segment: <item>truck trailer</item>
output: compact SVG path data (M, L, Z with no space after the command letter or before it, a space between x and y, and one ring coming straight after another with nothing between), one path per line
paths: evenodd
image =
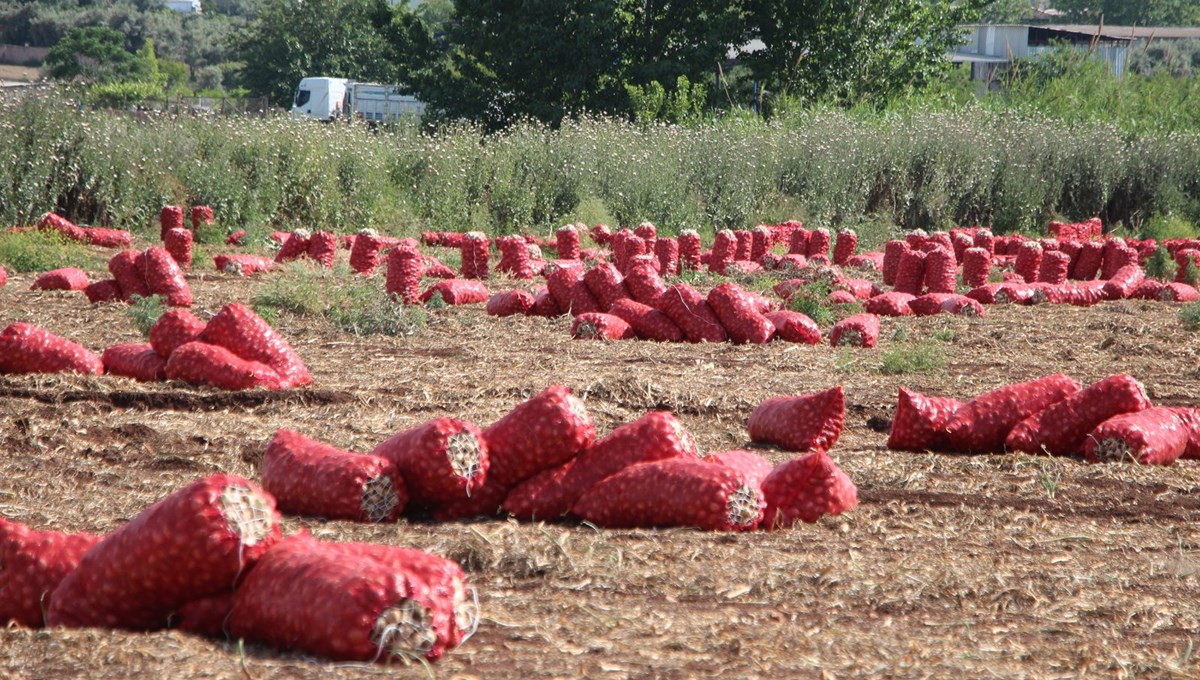
M410 95L402 94L398 86L372 83L363 83L341 78L319 77L307 77L300 81L295 93L291 114L294 119L308 118L327 122L342 119L360 119L374 124L394 122L406 117L421 118L426 105Z

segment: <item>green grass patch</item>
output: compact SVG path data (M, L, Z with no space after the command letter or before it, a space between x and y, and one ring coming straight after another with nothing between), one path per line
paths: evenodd
M945 363L944 355L939 347L929 343L910 343L894 347L883 353L878 371L885 375L897 375L915 373L930 373L943 367Z
M1180 310L1179 315L1180 322L1190 331L1200 331L1200 302L1195 302L1186 305Z
M282 312L299 316L324 318L337 329L358 336L378 334L393 336L412 334L424 327L427 321L427 312L420 307L403 305L383 289L381 280L369 281L353 281L345 268L340 266L332 272L325 271L306 263L294 263L285 268L284 274L265 285L252 299L252 306L259 315L274 326Z
M0 232L0 265L13 272L21 273L32 272L43 272L65 267L77 267L83 269L96 268L100 259L87 247L77 242L68 240L56 232L35 230L22 232Z

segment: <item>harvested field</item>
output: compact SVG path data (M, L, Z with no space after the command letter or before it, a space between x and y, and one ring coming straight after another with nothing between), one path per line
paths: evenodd
M1088 464L1075 459L894 453L883 448L898 386L963 398L1009 383L1062 371L1086 383L1120 371L1140 378L1156 405L1200 404L1200 339L1177 322L1178 305L1124 300L1090 308L993 306L982 320L947 316L885 320L879 349L865 351L778 343L762 346L572 341L568 319L488 318L479 307L431 311L428 326L410 337L350 337L320 320L283 315L277 326L311 369L314 387L295 391L228 393L111 378L0 376L0 515L42 528L101 533L112 530L147 504L200 476L220 471L253 477L273 431L283 426L343 448L364 451L399 430L443 414L486 425L550 383L567 384L585 400L602 434L652 408L672 408L707 452L748 446L745 417L765 397L845 386L847 427L832 455L858 486L861 506L845 515L789 531L727 535L684 530L600 530L576 524L520 524L503 520L379 526L284 517L285 533L306 527L319 537L409 545L437 552L461 562L479 593L484 619L476 635L432 669L442 677L763 677L1200 676L1194 645L1200 629L1200 461L1163 468ZM170 632L151 633L3 630L0 675L19 678L75 677L346 678L385 674L423 678L426 670L337 664ZM89 306L81 294L30 293L33 274L14 274L0 293L0 325L27 320L96 349L142 339L123 305ZM898 324L909 338L940 344L945 366L928 373L885 375L879 371L881 354L895 347ZM202 319L236 298L247 302L261 283L206 271L188 277ZM773 463L791 455L767 450Z

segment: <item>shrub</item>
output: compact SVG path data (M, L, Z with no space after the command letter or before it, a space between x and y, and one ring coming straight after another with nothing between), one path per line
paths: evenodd
M4 232L0 231L0 266L18 273L47 271L65 267L77 267L85 270L98 265L98 259L85 245L65 239L60 233L50 231Z
M1200 331L1200 302L1185 305L1179 312L1179 318L1181 322L1188 330L1195 331Z
M128 314L144 337L149 337L151 329L158 320L167 310L166 297L159 295L153 295L146 297L134 295L128 310Z
M884 353L879 368L879 372L888 375L896 375L912 373L928 373L941 368L945 362L944 357L940 349L934 345L927 343L911 343L892 348Z

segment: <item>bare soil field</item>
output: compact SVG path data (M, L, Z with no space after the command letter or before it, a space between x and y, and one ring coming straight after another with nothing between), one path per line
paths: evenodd
M279 392L226 393L169 383L150 385L114 378L0 376L0 514L41 528L110 532L148 504L200 476L222 471L254 478L268 439L282 426L351 450L367 450L394 432L443 414L486 425L550 383L566 384L584 398L602 434L652 408L673 409L707 452L749 446L744 419L764 397L845 386L847 427L832 455L858 486L861 506L848 514L792 530L730 535L684 530L601 530L573 523L522 524L501 520L376 526L285 517L285 534L306 527L319 537L410 545L461 561L480 596L483 618L477 635L430 669L334 664L261 647L179 634L18 629L0 631L0 676L18 678L211 678L504 677L1200 677L1200 463L1190 460L1165 469L1012 455L966 456L888 452L884 447L898 387L963 398L1015 381L1063 371L1086 383L1122 371L1138 377L1157 405L1200 404L1200 337L1179 325L1176 304L1126 301L1089 308L993 306L985 318L885 319L880 349L851 350L791 345L748 346L571 341L568 319L488 318L479 307L433 311L428 326L410 337L353 337L320 321L283 315L278 326L313 372L312 388ZM28 320L98 351L115 343L143 341L123 305L89 306L82 294L31 293L33 275L22 274L0 289L0 324ZM952 328L943 367L929 373L885 376L877 369L900 324L911 340ZM205 270L189 276L201 318L233 300L248 301L259 283ZM764 451L776 463L790 454Z

